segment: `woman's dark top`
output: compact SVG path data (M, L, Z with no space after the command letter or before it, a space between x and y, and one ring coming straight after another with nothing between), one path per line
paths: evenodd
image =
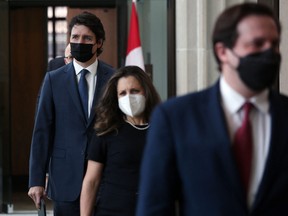
M100 137L94 136L91 141L88 152L88 159L105 164L104 167L99 197L97 199L95 216L134 216L138 193L139 171L142 155L146 139L147 126L136 126L142 130L137 129L128 123L124 122L118 129L118 133L114 132Z

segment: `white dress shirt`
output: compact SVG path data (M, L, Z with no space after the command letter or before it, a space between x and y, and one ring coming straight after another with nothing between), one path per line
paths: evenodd
M80 65L74 60L73 59L73 63L74 67L78 82L78 84L81 76L81 73L80 73L82 69L86 69L90 72L86 75L86 78L88 86L88 116L90 116L90 114L93 102L95 90L96 89L97 75L98 60L96 58L96 61L92 64L86 68L84 68Z
M260 185L265 167L270 145L271 127L271 116L269 112L269 103L268 96L269 92L267 88L266 90L257 95L249 99L249 100L254 106L250 113L250 121L252 126L253 134L253 154L251 171L250 184L247 200L250 207L255 199L256 194L259 186ZM244 115L243 109L240 109L246 101L245 98L229 86L224 77L222 76L220 79L220 89L222 101L222 104L228 126L231 143L233 144L233 139L237 129L241 126Z

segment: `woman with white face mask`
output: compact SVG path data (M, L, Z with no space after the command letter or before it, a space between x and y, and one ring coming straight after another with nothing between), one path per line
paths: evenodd
M160 98L149 76L143 70L136 66L126 66L118 70L111 78L107 84L100 101L96 109L97 116L94 128L96 132L89 145L87 170L83 182L80 201L81 216L88 216L95 215L100 216L104 215L123 216L134 216L138 193L139 172L142 155L146 139L146 134L149 127L149 118L154 107L160 102ZM96 200L96 195L98 193Z

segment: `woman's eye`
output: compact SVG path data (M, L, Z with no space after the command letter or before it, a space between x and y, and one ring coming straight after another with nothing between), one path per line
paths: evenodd
M132 89L130 93L132 94L136 94L139 93L139 90L134 89L133 91Z
M119 95L121 96L125 96L126 94L126 92L120 92Z

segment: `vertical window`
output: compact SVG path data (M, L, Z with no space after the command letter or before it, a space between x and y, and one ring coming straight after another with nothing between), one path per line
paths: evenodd
M64 56L64 54L67 42L67 29L68 29L66 17L67 15L67 7L48 7L47 13L48 19L48 61L56 57L63 56Z
M167 19L168 15L167 5L169 0L163 0L159 1L151 0L147 0L143 1L137 1L137 8L141 38L143 52L145 64L151 65L152 69L153 82L163 101L168 98L168 72L168 62L167 58L168 54L168 50L167 46L168 42L168 33L167 35L168 27ZM127 0L130 5L131 1Z

